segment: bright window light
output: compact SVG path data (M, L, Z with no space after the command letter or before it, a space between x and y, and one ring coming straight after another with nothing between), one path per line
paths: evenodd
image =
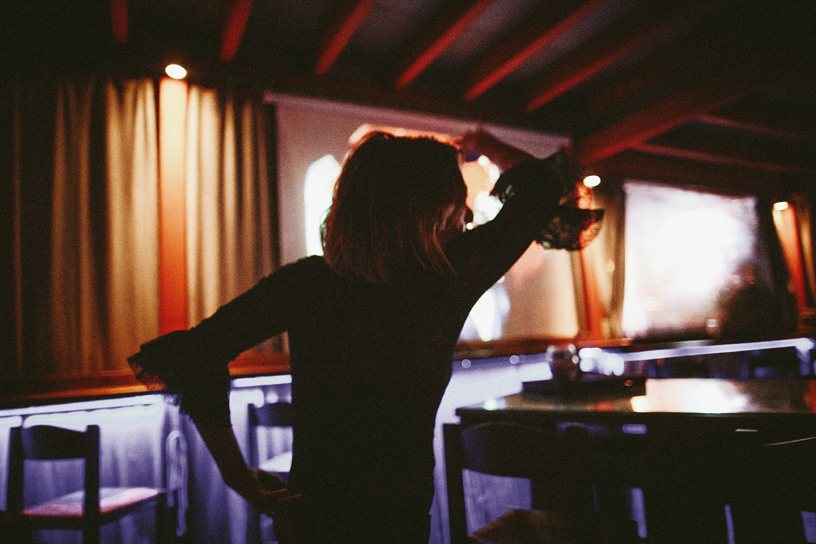
M622 323L625 334L630 337L641 337L698 334L702 336L717 336L726 322L735 318L725 311L727 302L740 294L767 287L767 262L759 257L757 250L758 234L758 220L755 197L730 197L645 183L630 182L625 185L626 197L626 270Z
M333 199L334 186L341 170L341 166L331 154L327 154L310 165L307 171L304 186L305 238L307 255L323 255L320 233L321 226L330 207Z

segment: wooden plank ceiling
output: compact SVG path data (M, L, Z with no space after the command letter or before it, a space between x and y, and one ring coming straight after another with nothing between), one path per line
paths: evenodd
M3 64L16 71L31 65L98 67L151 74L172 54L186 59L192 80L228 79L276 93L293 93L408 109L522 127L568 136L575 150L587 165L603 174L753 191L816 191L816 4L811 0L690 0L675 2L644 0L215 0L91 0L68 2L33 0L14 10L1 29L12 41Z

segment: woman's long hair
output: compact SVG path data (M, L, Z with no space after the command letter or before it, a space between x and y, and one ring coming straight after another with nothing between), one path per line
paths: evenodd
M455 147L430 138L407 138L376 132L364 139L347 158L336 184L333 203L327 215L321 231L325 260L334 271L343 276L379 283L393 281L408 267L414 268L415 263L438 274L449 274L454 272L443 251L443 246L452 229L461 228L466 209L467 189L460 170L458 152Z

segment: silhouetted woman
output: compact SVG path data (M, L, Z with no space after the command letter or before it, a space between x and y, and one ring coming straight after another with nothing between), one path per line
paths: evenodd
M428 543L430 528L430 509L434 494L432 441L437 410L451 375L453 350L471 307L549 227L564 224L559 205L569 201L575 184L556 175L553 161L541 161L478 130L457 140L458 147L428 138L402 138L380 133L370 134L346 159L322 231L324 256L311 256L280 268L191 330L163 336L147 344L130 361L140 380L179 396L180 408L192 417L227 483L260 511L291 524L297 543ZM294 415L293 461L287 490L271 493L261 485L257 472L247 468L230 427L228 363L248 348L284 331L288 331ZM466 187L460 169L460 152L485 154L506 171L497 183L505 203L494 221L467 231ZM593 219L584 215L567 236L572 245Z

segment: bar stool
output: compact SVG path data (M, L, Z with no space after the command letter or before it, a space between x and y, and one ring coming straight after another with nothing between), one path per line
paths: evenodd
M163 540L163 508L165 501L165 492L161 489L142 487L101 488L99 471L100 443L99 426L89 425L84 432L43 425L25 428L17 427L10 429L9 454L9 468L6 522L10 523L20 542L31 541L31 532L38 529L62 529L82 531L84 544L99 544L101 527L148 506L154 506L156 514L155 528L157 541ZM81 490L58 497L44 503L28 506L24 505L25 464L31 462L63 459L84 459L84 486Z

